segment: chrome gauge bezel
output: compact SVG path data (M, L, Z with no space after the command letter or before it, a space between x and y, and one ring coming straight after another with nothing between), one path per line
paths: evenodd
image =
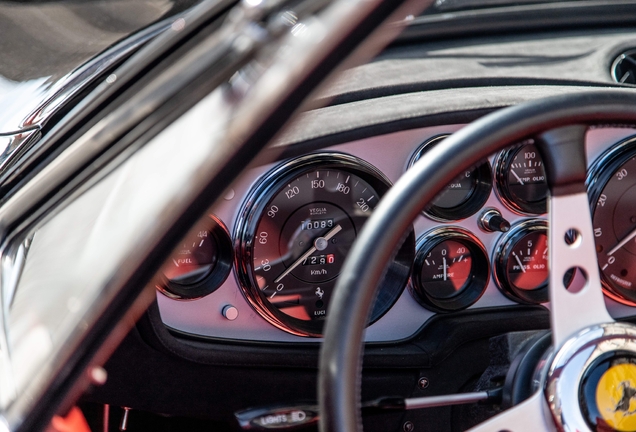
M168 280L161 272L160 279L155 285L156 289L162 294L171 299L187 301L200 299L216 291L225 281L230 273L234 259L234 253L233 244L228 230L226 226L219 218L212 214L209 214L199 223L206 228L214 240L218 248L217 262L208 275L200 281L192 284L184 285Z
M548 282L533 290L522 290L515 287L509 282L507 272L508 263L514 248L523 237L535 231L543 231L547 236L548 228L548 224L546 220L538 219L527 219L516 224L506 233L499 238L493 252L493 267L492 271L495 284L506 297L516 302L528 304L538 304L547 302L549 299Z
M478 172L476 182L475 188L464 202L452 208L444 208L433 205L428 206L422 213L428 218L438 222L453 222L468 218L478 212L486 203L491 193L493 180L491 167L489 161L485 161L472 169ZM428 139L421 144L412 155L408 164L407 169L411 167L431 148L449 136L451 134L440 134Z
M589 169L586 182L590 204L590 209L593 220L601 194L610 180L616 173L619 167L620 167L632 158L636 156L636 136L632 136L620 141L600 155ZM636 290L632 291L621 289L610 282L603 271L599 261L599 268L603 290L606 296L616 301L629 306L636 307Z
M253 248L255 240L255 232L269 204L278 194L283 186L304 173L319 169L334 169L346 171L361 177L373 187L379 196L385 194L391 186L389 179L373 165L356 157L341 153L316 153L289 160L278 165L263 175L251 189L243 203L237 218L234 232L235 244L235 272L238 283L245 298L261 317L274 326L293 335L308 337L321 337L324 320L300 320L282 312L269 302L258 287L255 277L253 263ZM398 299L407 283L415 252L415 237L412 228L395 257L379 287L375 306L368 324L373 323L386 313Z
M465 309L476 303L486 290L489 281L490 265L487 252L482 242L471 232L463 228L455 226L445 226L432 229L421 236L417 241L415 261L409 286L409 290L414 298L425 308L440 313L453 312ZM428 253L439 244L448 240L455 240L465 245L470 251L473 262L470 279L467 286L458 293L452 297L443 299L432 296L427 292L421 281L421 270Z
M495 193L504 206L514 213L523 216L535 216L547 213L547 199L542 202L527 202L514 197L509 188L508 175L513 160L516 154L526 145L536 144L534 140L529 139L499 152L495 158L494 166L495 188Z

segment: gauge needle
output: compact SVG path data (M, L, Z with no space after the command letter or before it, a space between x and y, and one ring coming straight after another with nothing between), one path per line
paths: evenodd
M443 273L444 281L448 280L447 279L447 266L446 259L447 258L443 257Z
M342 230L342 227L338 224L323 236L315 239L313 246L302 255L288 268L280 275L274 280L274 283L278 283L291 272L306 259L316 251L325 249L327 245L326 243L335 235Z
M514 170L511 170L511 171L515 178L519 181L520 185L524 185L524 182L522 180L517 174Z
M522 263L518 255L514 254L515 258L521 269L524 274L526 272L525 268Z
M636 236L636 229L634 229L625 237L614 247L607 253L607 256L611 256L614 253L621 248Z

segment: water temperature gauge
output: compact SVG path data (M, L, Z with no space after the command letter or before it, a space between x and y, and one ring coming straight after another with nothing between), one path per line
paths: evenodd
M476 302L483 293L487 285L489 264L484 247L475 236L468 231L457 227L444 227L430 231L419 240L412 280L411 290L415 297L424 307L436 311L454 311L466 308Z
M467 218L480 210L488 199L492 188L492 176L489 162L485 161L478 166L465 172L452 182L448 184L423 212L426 216L437 221L454 221ZM425 153L450 135L443 134L432 138L421 144L411 158L409 168L415 164Z

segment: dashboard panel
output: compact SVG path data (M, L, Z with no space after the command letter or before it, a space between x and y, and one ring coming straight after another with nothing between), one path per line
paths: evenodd
M514 248L521 229L526 225L538 226L545 225L545 214L535 210L535 214L503 203L501 189L501 176L493 175L493 181L478 209L468 216L451 220L424 214L420 215L414 223L415 236L421 245L425 235L433 230L452 230L472 236L475 242L483 246L489 267L485 278L486 288L468 302L471 309L514 305L518 303L542 301L543 297L519 297L518 293L524 291L524 282L517 283L521 288L516 292L502 292L496 284L503 276L492 268L502 268L496 254L505 246ZM251 341L310 342L316 339L303 337L278 328L256 311L243 293L236 265L232 273L218 289L209 295L193 300L177 300L158 293L157 298L162 321L171 330L197 337ZM319 154L331 153L355 157L372 166L393 183L405 172L421 145L434 138L457 131L463 125L450 125L415 129L367 138L324 148L308 154L302 158L320 158ZM414 334L434 315L448 310L426 302L413 286L418 278L411 278L399 297L387 312L369 326L366 333L366 340L370 342L384 342L402 340ZM210 211L225 224L232 235L236 251L242 246L237 238L237 221L243 221L245 205L249 206L258 183L286 160L253 168L225 194L225 198ZM636 130L622 127L598 127L588 131L586 147L589 167L608 149L635 134ZM486 210L496 210L512 228L508 233L484 228L482 216ZM612 316L619 317L633 315L634 310L607 297L606 302ZM488 162L492 173L496 172L496 155L492 155ZM444 281L451 270L444 265ZM518 235L513 243L504 241L514 235ZM487 264L482 260L480 265L472 267L482 269ZM573 284L579 283L575 274L571 276ZM525 286L526 292L534 291Z

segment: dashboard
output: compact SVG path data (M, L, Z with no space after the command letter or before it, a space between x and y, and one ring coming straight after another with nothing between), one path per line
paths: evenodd
M303 112L238 179L175 249L147 289L156 300L105 364L109 381L84 395L86 401L169 415L215 419L223 430L236 429L235 414L250 408L295 407L302 402L315 403L317 366L324 318L348 250L380 198L427 151L478 118L505 107L544 97L608 87L631 88L611 77L612 63L636 45L633 28L580 28L580 30L548 28L534 32L502 31L488 35L402 39L366 64L346 71L316 97L324 107ZM367 327L362 395L364 401L389 395L415 397L487 390L502 382L502 366L491 376L492 344L518 332L535 333L549 328L547 294L545 180L540 157L531 140L517 143L466 171L418 216L380 286L378 301ZM187 179L169 168L210 152L202 138L214 132L205 109L174 122L161 143L149 143L49 221L45 220L30 244L13 307L17 312L33 303L30 288L52 283L71 286L79 299L91 294L87 288L115 258L103 253L85 256L81 247L65 238L69 229L88 238L101 251L156 228L120 203L132 202L139 207L169 208ZM586 137L589 194L608 309L614 318L632 320L636 314L630 279L636 268L634 242L636 219L631 210L635 198L636 125L606 124L590 127ZM365 416L365 430L421 430L464 430L502 408L479 405ZM56 271L70 266L83 281L71 284ZM200 103L208 108L228 96L219 90ZM582 275L572 272L565 283L574 291L582 285ZM121 236L110 236L109 216L123 223ZM41 306L44 311L61 298L51 289ZM71 224L74 211L81 211L81 224ZM20 353L25 358L34 357L30 345ZM82 257L68 263L62 256ZM72 312L75 302L61 304ZM130 184L146 186L137 192Z
M328 297L335 284L341 263L365 216L364 205L371 211L373 198L401 176L429 148L463 125L449 125L409 130L352 141L251 169L211 211L228 238L216 254L224 264L210 271L209 259L202 264L213 280L218 271L225 276L209 285L209 293L179 296L170 291L188 284L160 282L157 298L162 321L174 332L198 337L251 341L308 342L319 336ZM453 184L413 222L414 234L406 240L401 256L396 257L391 274L380 286L380 300L365 336L369 342L397 341L411 337L434 315L462 310L547 302L547 261L545 199L545 180L540 156L532 142L524 142L490 158ZM630 168L625 161L634 156L630 139L636 130L622 127L600 127L589 130L586 141L591 201L610 199L609 211L625 213L626 189L609 193L612 178L627 184ZM617 273L631 271L630 259L624 255L621 270L604 272L606 281L619 281L608 288L607 306L614 317L633 315L629 290L618 292L627 278ZM595 228L612 232L611 236L599 237L609 249L631 230L614 222L601 228L603 204L595 214ZM173 260L194 255L194 242L174 252ZM619 166L607 162L610 149L622 148ZM342 242L317 250L317 239L330 241L332 237ZM571 274L571 286L581 284L580 275ZM332 190L324 195L313 194L318 187ZM295 250L287 250L287 243L302 243ZM169 260L164 274L175 268ZM201 271L197 264L185 273ZM283 303L272 299L285 296ZM275 290L282 283L288 286Z

